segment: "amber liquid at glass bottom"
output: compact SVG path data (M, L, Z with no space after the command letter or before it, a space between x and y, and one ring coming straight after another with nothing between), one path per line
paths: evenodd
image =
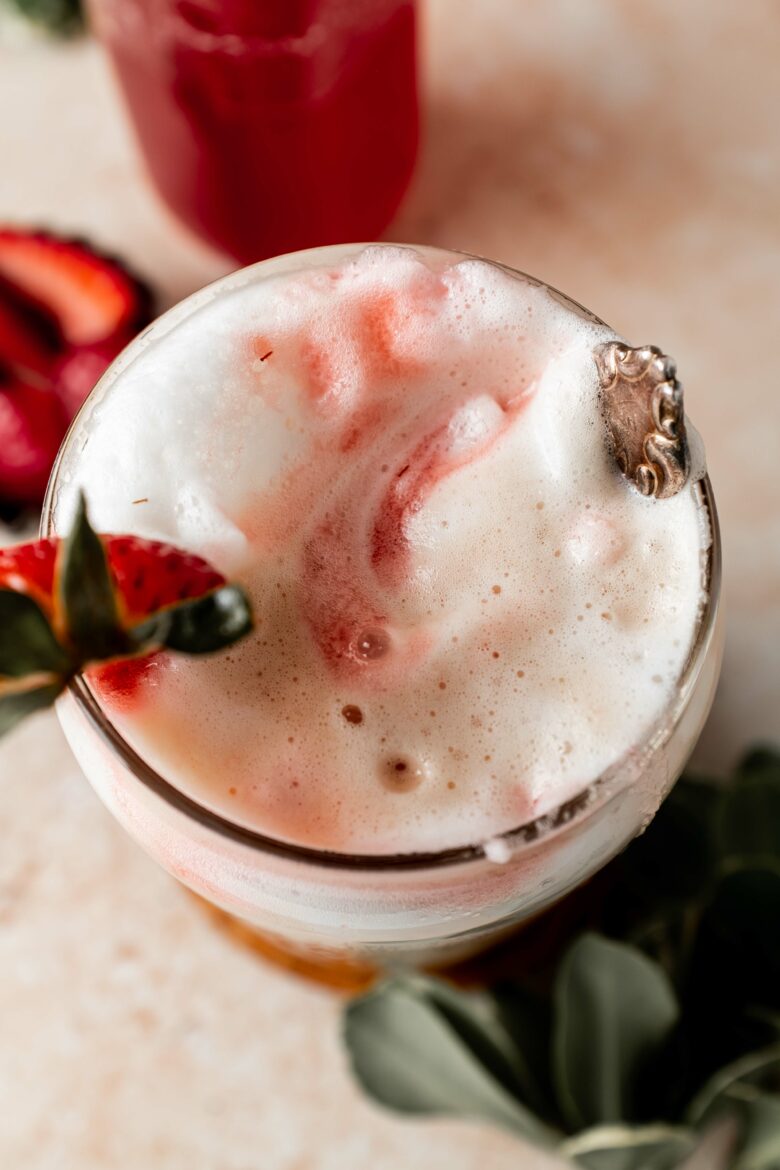
M84 678L76 678L59 704L60 720L85 773L108 808L153 858L214 909L219 921L261 953L296 971L338 986L360 986L380 967L446 966L483 950L557 902L608 862L648 823L684 766L712 703L722 653L722 623L719 610L720 552L717 519L709 481L705 478L693 488L712 535L706 566L707 597L688 661L669 707L648 736L575 797L548 814L502 835L500 863L479 844L436 853L365 856L331 853L270 838L232 822L191 799L152 769L119 734ZM124 353L93 393L105 396L137 349L149 346L194 310L179 306ZM52 532L60 477L70 478L77 460L76 423L58 458L44 507L42 532ZM296 263L289 257L237 273L212 287L215 294Z

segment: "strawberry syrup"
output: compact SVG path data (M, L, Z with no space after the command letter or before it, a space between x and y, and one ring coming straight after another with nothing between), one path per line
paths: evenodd
M324 243L377 238L392 218L409 181L417 149L418 119L415 62L415 0L225 0L217 6L201 0L93 0L97 28L109 48L152 179L166 202L184 222L207 240L244 262Z

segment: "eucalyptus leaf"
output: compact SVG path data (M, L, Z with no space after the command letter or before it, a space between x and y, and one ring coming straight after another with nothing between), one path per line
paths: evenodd
M355 1076L368 1094L387 1107L402 1113L451 1115L494 1123L548 1147L559 1137L516 1098L506 1084L513 1078L504 1038L497 1040L497 1022L470 1005L467 997L421 976L389 981L349 1004L345 1017L344 1033Z
M780 863L780 767L762 759L761 766L756 760L740 775L728 792L724 801L719 826L719 835L722 852L735 857L774 860Z
M757 865L727 873L720 880L702 915L691 972L697 995L711 1003L711 1010L725 1011L750 1006L780 1011L780 868Z
M689 1106L686 1113L686 1119L690 1125L700 1126L718 1099L736 1086L746 1084L763 1088L773 1088L780 1093L780 1043L759 1051L747 1054L715 1073L699 1092Z
M727 1087L710 1102L705 1113L705 1121L710 1122L714 1119L728 1117L736 1119L738 1126L738 1141L735 1159L730 1164L730 1170L780 1170L780 1096L766 1092L746 1080L738 1080Z
M169 625L164 634L162 644L169 649L189 654L201 654L214 652L226 648L248 634L253 626L251 605L245 591L236 585L226 585L199 598L179 604L167 611Z
M30 674L42 673L65 674L69 668L69 659L55 637L47 617L33 598L22 593L0 588L0 675L9 678L21 678Z
M52 705L62 690L63 684L61 679L32 689L0 692L0 737L4 736L29 715Z
M128 642L120 623L113 584L110 576L105 550L102 542L89 523L84 495L81 493L72 528L61 549L58 577L58 593L69 636L82 662L108 659L128 652Z
M560 1111L572 1131L606 1122L632 1121L637 1115L640 1082L653 1058L657 1057L678 1019L678 1005L670 983L660 967L631 947L586 933L570 948L559 969L554 988L555 1026L553 1045L553 1070Z
M780 1097L764 1093L749 1085L740 1084L728 1090L725 1096L735 1108L741 1120L741 1137L738 1155L732 1170L780 1170Z
M780 772L780 752L768 745L758 745L749 750L740 762L737 768L738 775L773 774L777 776Z
M644 833L634 841L618 862L621 882L617 891L632 903L651 904L656 909L671 903L679 903L696 896L705 889L715 870L718 859L714 828L718 819L725 792L720 788L702 781L682 779L673 789Z
M8 0L9 5L32 23L45 29L54 36L70 36L83 30L85 21L79 0Z
M695 1136L692 1130L663 1125L639 1126L599 1126L583 1131L559 1146L560 1153L587 1170L675 1170L695 1146Z
M510 1039L514 1053L514 1064L519 1084L519 1097L540 1116L548 1120L557 1119L557 1105L552 1081L549 1056L552 1042L552 1009L549 1001L519 985L502 984L492 992L497 1016L505 1033Z

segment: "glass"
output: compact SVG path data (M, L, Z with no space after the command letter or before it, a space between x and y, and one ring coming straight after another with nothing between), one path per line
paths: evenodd
M518 923L532 918L598 870L647 825L685 764L709 711L717 680L722 649L722 624L719 611L720 549L717 516L707 477L690 487L708 520L712 537L706 564L707 596L691 652L672 701L651 733L578 795L549 814L502 835L486 854L482 844L435 853L359 856L290 845L234 823L187 796L145 762L116 730L84 677L76 678L59 704L60 720L79 762L104 803L152 857L199 896L266 935L275 951L384 964L440 964L456 961L492 943ZM102 399L130 363L209 300L268 276L344 259L356 250L345 246L278 258L230 275L170 310L124 352L93 391L92 401ZM54 533L59 484L68 481L82 445L89 406L67 437L54 470L43 511L42 533ZM554 290L554 295L590 321L592 315Z
M411 178L418 138L414 0L91 0L90 10L96 32L109 51L149 173L166 203L191 229L244 263L297 249L344 240L373 239L382 233L392 218Z

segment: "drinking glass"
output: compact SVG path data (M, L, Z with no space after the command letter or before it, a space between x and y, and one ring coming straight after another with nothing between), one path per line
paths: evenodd
M75 678L59 703L59 715L68 740L93 787L117 819L157 862L202 898L264 935L277 950L317 961L344 958L380 965L442 965L486 947L520 922L531 919L597 871L647 825L681 771L704 724L716 686L722 650L722 625L719 603L721 569L719 530L711 486L706 476L682 489L693 493L711 538L705 562L706 597L688 659L665 711L646 736L571 799L537 819L515 827L486 845L482 842L426 854L406 852L401 838L393 855L357 855L289 844L232 821L179 790L176 775L161 775L121 736L84 675ZM136 340L106 372L70 430L53 472L43 512L42 534L56 533L61 488L77 476L79 452L89 438L91 419L134 361L208 302L280 273L344 261L358 250L352 245L277 258L231 274L173 308ZM552 294L589 322L594 316L553 289ZM441 259L447 253L419 248ZM517 279L531 279L503 268Z

